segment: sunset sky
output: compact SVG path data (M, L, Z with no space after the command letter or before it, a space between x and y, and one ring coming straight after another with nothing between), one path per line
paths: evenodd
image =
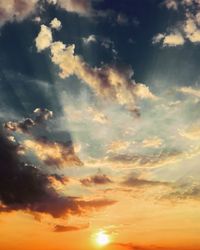
M0 0L0 206L0 250L200 250L200 70L200 0Z

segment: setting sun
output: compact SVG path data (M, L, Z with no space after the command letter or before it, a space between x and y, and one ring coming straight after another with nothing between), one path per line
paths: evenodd
M105 232L101 231L98 233L97 232L96 238L96 242L99 246L103 246L107 245L110 241L110 238L109 237Z

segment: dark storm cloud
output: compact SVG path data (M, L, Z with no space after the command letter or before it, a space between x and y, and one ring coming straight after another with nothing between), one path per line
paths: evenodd
M97 185L104 185L112 183L111 179L106 175L104 174L98 174L84 179L82 179L79 181L83 184L82 185L86 186Z
M50 214L52 216L56 218L65 216L69 214L82 214L84 211L92 209L100 208L105 206L114 204L116 201L106 200L97 200L85 201L77 198L60 195L50 184L47 174L42 173L37 167L21 162L17 153L18 146L9 141L1 131L0 140L0 212L9 212L19 210L30 212Z

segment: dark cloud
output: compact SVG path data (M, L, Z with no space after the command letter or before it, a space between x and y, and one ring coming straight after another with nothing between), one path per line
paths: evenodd
M82 226L71 226L55 225L55 226L53 231L58 233L69 232L73 231L77 231L85 229L89 227L89 224Z
M168 185L170 184L166 182L154 181L138 178L139 177L132 175L134 176L129 176L120 184L131 187L135 187L152 186L161 186Z
M47 175L42 172L37 167L21 162L17 153L18 144L17 146L10 141L1 133L0 140L0 208L0 212L10 212L16 210L21 210L33 213L42 213L49 214L56 218L65 216L69 214L81 214L88 210L93 209L100 208L105 206L114 204L116 202L109 200L96 200L86 201L73 197L69 197L61 195L52 187Z
M104 174L98 174L84 179L82 179L79 181L83 184L82 185L86 186L97 185L104 185L112 183L111 179L106 175Z
M9 131L14 132L29 133L30 129L37 125L38 125L48 120L53 117L53 112L47 109L44 109L38 108L33 111L35 117L33 119L31 118L25 118L24 120L20 121L12 121L6 122L3 127Z

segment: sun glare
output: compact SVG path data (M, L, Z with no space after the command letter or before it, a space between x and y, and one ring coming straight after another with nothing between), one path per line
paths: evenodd
M103 246L107 245L110 241L109 236L103 231L99 231L101 232L97 233L96 238L96 242L99 246Z

